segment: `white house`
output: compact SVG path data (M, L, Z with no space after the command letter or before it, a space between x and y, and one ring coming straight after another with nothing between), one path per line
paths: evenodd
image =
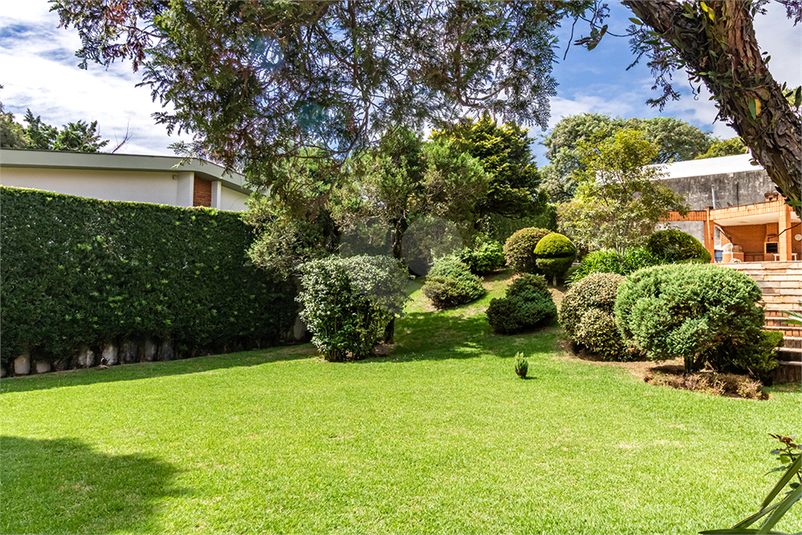
M0 153L0 185L36 189L105 200L142 202L186 207L203 206L232 211L246 211L245 202L252 190L245 185L245 177L238 173L227 172L219 165L201 160L194 160L182 164L181 157L149 156L102 153L87 153L1 148Z

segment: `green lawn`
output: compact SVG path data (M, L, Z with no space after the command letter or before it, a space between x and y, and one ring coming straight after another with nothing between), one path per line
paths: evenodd
M397 323L395 352L390 356L345 365L320 361L310 345L176 361L57 373L1 381L0 533L322 533L688 533L732 524L754 511L778 475L762 475L774 466L768 432L789 434L800 431L800 393L775 391L766 402L722 398L649 386L625 368L576 360L560 350L561 331L556 325L527 335L501 337L492 334L482 312L492 296L501 294L504 281L495 281L492 293L478 304L443 313L429 312L417 291L408 315ZM529 380L518 380L511 363L517 350L530 357ZM799 531L802 519L797 508L777 528Z

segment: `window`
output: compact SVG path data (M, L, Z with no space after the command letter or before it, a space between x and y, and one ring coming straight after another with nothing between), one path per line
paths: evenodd
M778 243L776 242L766 242L765 245L765 253L768 254L777 254L778 252Z

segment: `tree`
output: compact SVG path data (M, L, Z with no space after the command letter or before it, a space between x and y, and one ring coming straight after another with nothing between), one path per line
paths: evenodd
M674 118L658 117L648 119L630 118L632 119L612 118L608 115L587 113L562 118L542 143L547 147L547 154L550 164L543 169L547 189L553 201L568 201L574 194L577 184L573 173L583 170L576 147L580 141L600 140L612 136L620 129L629 128L643 131L647 140L656 143L658 147L658 153L650 163L657 164L694 159L707 151L715 140L713 136L686 122Z
M487 197L490 179L479 161L460 149L457 144L447 139L423 143L416 133L406 127L388 131L376 148L357 155L349 164L340 185L332 194L332 211L337 222L346 232L366 222L378 224L380 228L391 231L392 255L399 260L404 257L404 234L412 223L426 216L441 218L454 223L466 239L474 232L474 223L479 215L478 209Z
M30 142L26 135L23 127L15 121L12 113L5 112L0 101L0 147L9 148L27 148Z
M752 22L753 18L763 10L764 1L721 0L708 2L698 1L687 3L671 0L623 0L638 18L631 29L633 50L645 56L656 77L655 87L663 88L663 94L651 103L661 106L669 99L679 97L669 82L672 71L683 67L695 83L704 83L717 103L720 118L734 128L798 214L802 214L802 167L799 162L802 151L802 135L799 118L794 112L782 88L767 69L768 57L759 49ZM788 15L796 24L802 20L802 4L797 0L783 0Z
M657 156L659 149L655 144L645 139L645 135L639 131L625 129L597 142L580 141L577 145L579 161L586 171L579 173L580 181L575 197L571 202L561 205L558 212L560 230L581 246L590 249L611 249L616 251L622 260L625 248L638 245L653 231L660 218L666 216L671 209L686 214L687 208L684 198L674 192L658 180L662 174L659 167L647 166Z
M486 198L478 208L477 228L493 214L509 218L522 218L545 210L546 196L540 192L538 187L540 178L531 150L527 131L511 121L500 126L488 114L484 114L476 123L470 118L432 133L433 140L451 140L463 151L478 159L485 171L491 175L490 188Z
M144 83L151 86L154 96L174 110L157 114L157 121L195 134L195 143L182 149L233 165L249 165L310 146L323 146L343 158L394 124L440 124L457 119L466 108L490 111L505 120L546 126L549 96L554 94L555 81L550 76L555 28L564 18L588 21L591 34L576 41L592 50L606 33L606 5L588 0L510 3L409 0L405 2L357 0L338 2L163 2L159 0L125 0L104 4L91 0L55 0L62 26L76 26L84 44L77 54L84 60L108 64L118 59L131 59L135 68L144 67ZM761 10L764 0L732 0L680 2L676 0L624 0L639 18L631 30L635 52L647 56L664 94L655 103L679 96L670 86L670 69L683 66L695 80L705 83L720 106L720 117L730 122L799 213L802 209L799 155L802 151L801 123L767 69L754 36L752 18ZM802 3L798 0L783 0L795 22L802 20Z
M708 151L696 157L695 159L703 159L742 154L746 154L748 150L740 137L735 137L730 139L717 141L713 143Z

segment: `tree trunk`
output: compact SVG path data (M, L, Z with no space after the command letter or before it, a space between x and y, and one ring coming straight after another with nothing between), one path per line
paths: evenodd
M691 17L680 2L673 0L623 0L625 4L646 24L659 34L685 62L688 73L700 77L719 104L720 114L739 134L798 215L802 214L800 203L802 188L802 136L799 119L795 116L779 85L770 75L757 44L750 11L753 3L740 0L707 0L706 5L712 15L705 13Z

